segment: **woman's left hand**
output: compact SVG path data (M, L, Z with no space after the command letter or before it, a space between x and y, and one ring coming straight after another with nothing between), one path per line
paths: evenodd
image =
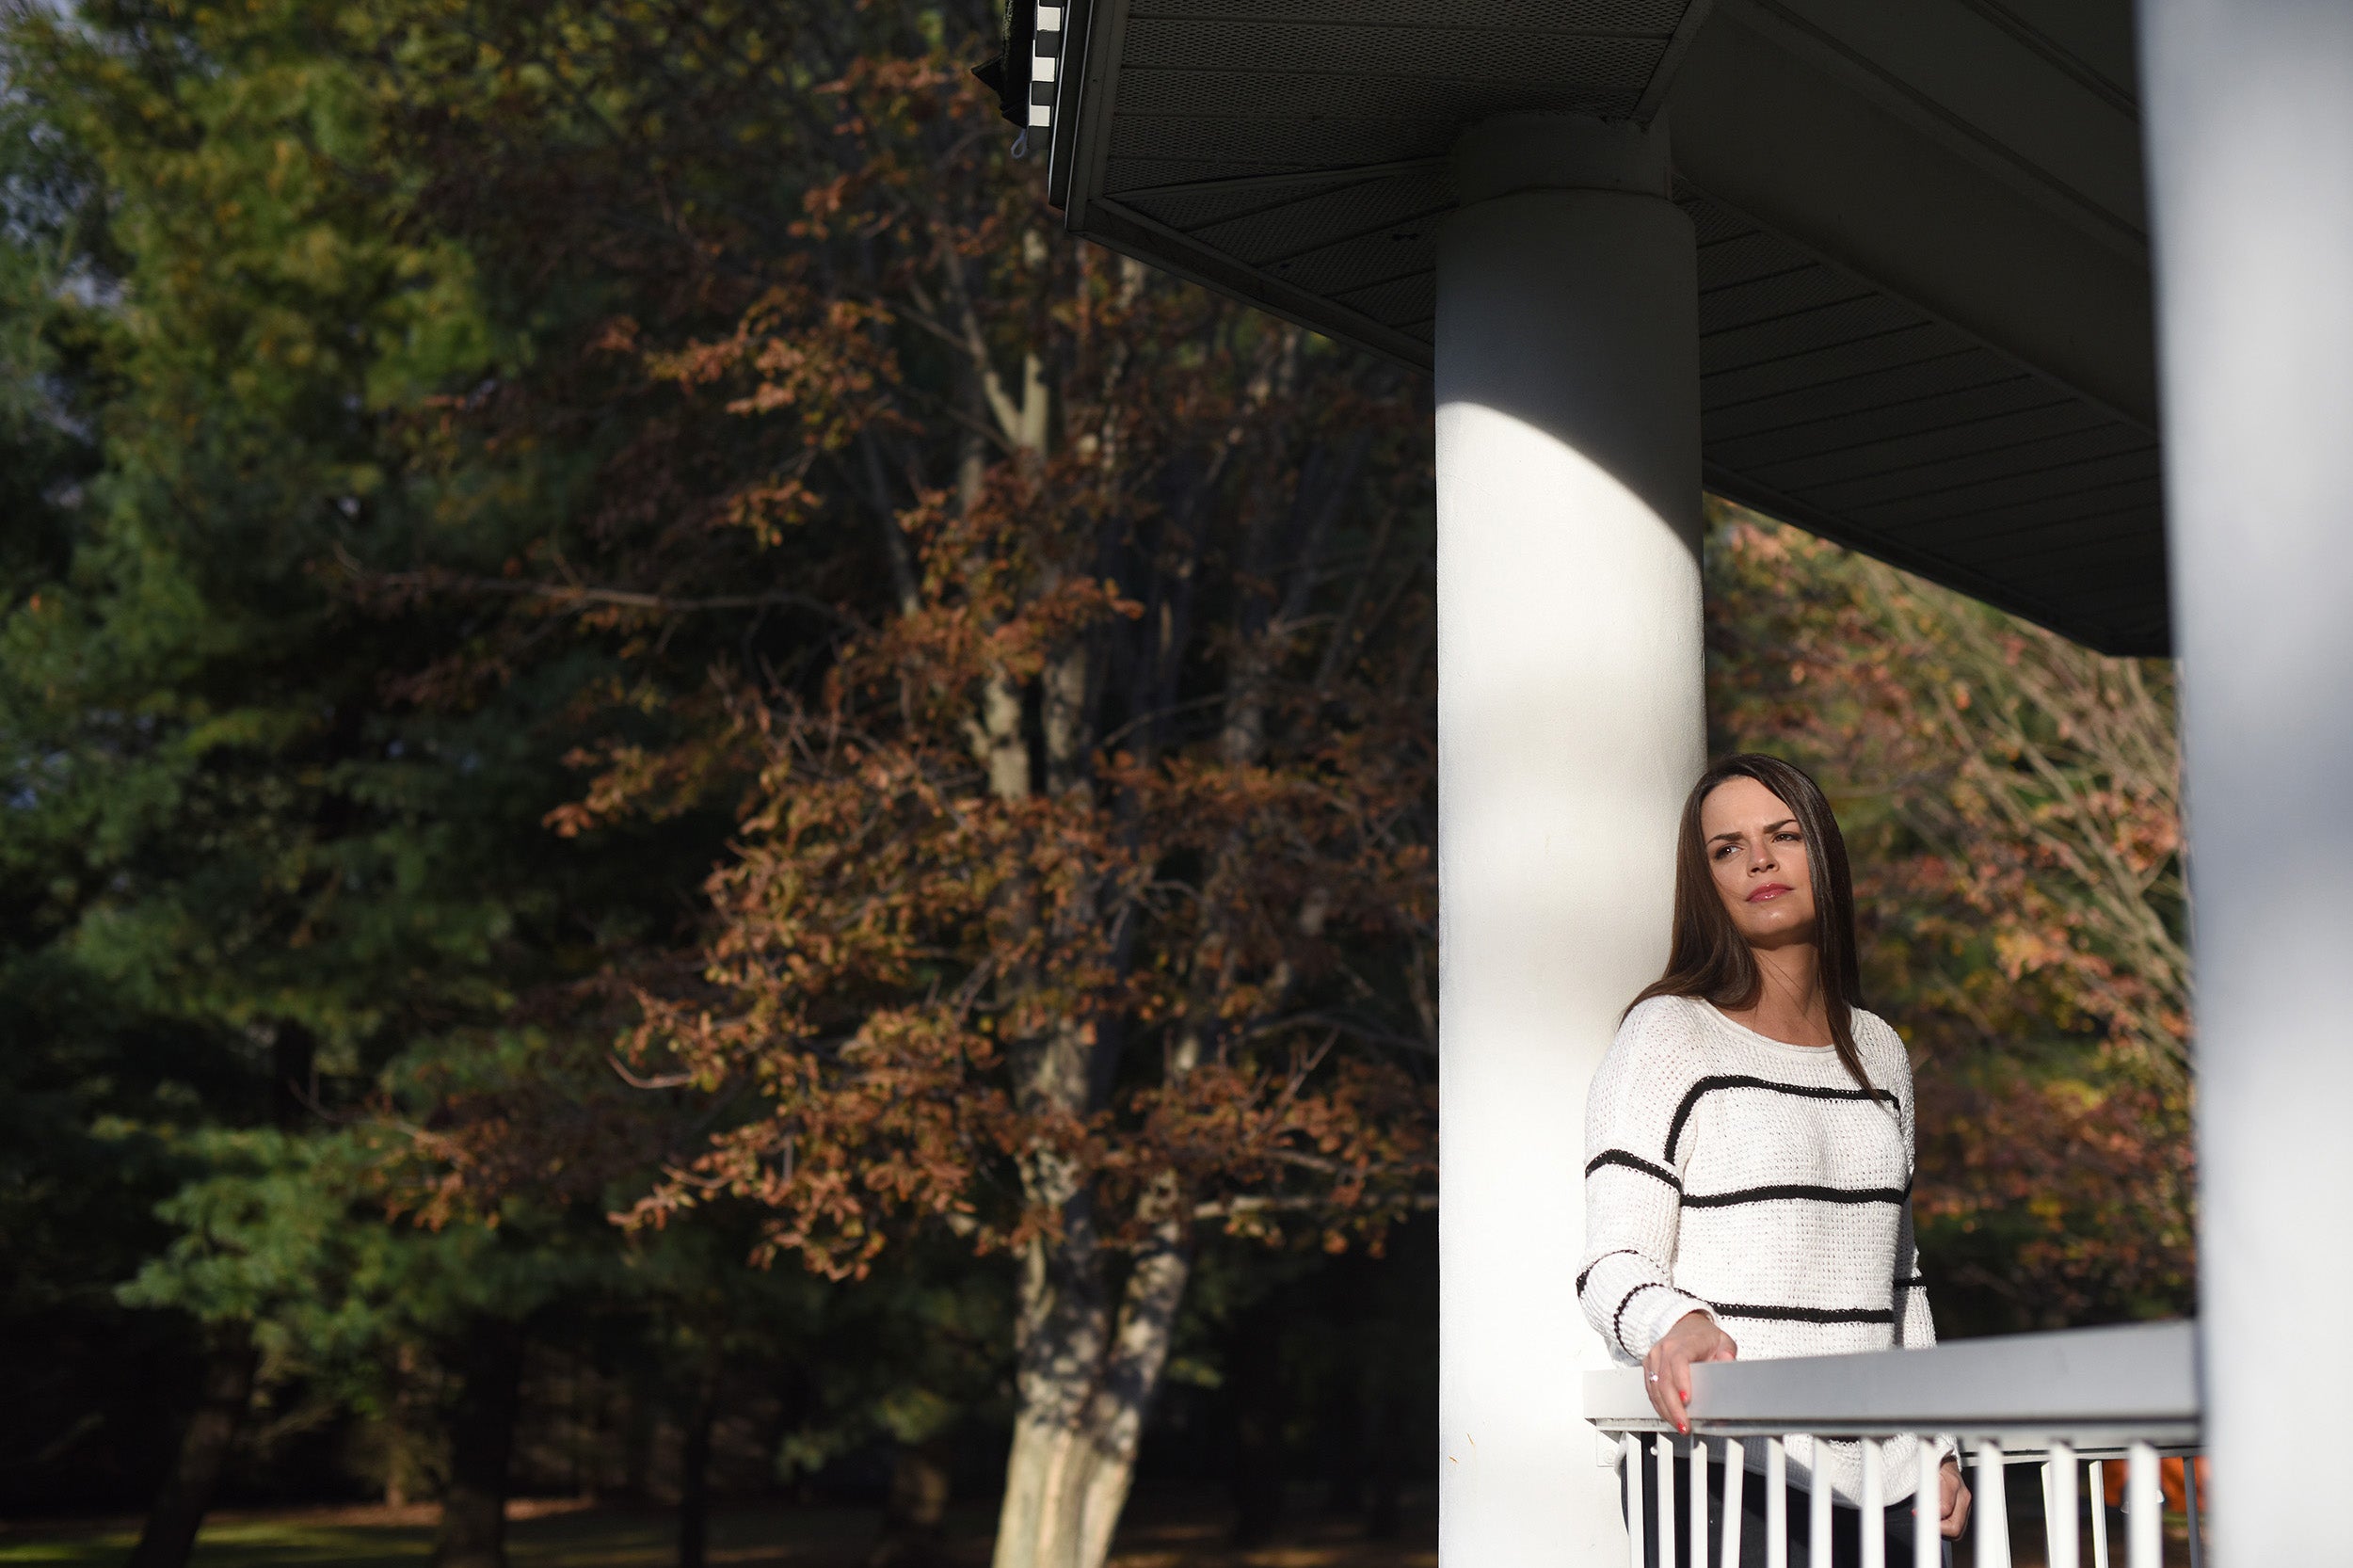
M1940 1470L1940 1532L1943 1537L1950 1539L1959 1537L1964 1529L1970 1510L1971 1496L1956 1461L1947 1459Z

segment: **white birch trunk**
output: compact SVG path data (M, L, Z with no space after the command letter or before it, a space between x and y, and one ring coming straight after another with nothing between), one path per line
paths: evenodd
M1102 1568L1129 1493L1145 1418L1164 1368L1176 1316L1191 1270L1183 1240L1181 1199L1173 1182L1164 1182L1146 1202L1159 1211L1153 1242L1140 1252L1130 1271L1115 1322L1098 1292L1102 1259L1090 1241L1070 1238L1034 1242L1024 1268L1020 1324L1020 1400L992 1568Z

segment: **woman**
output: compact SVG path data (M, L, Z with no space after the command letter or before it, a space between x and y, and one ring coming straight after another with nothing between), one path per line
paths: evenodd
M1587 1247L1577 1287L1588 1319L1621 1360L1640 1363L1658 1415L1683 1432L1694 1363L1913 1348L1935 1342L1910 1217L1914 1109L1908 1056L1891 1026L1860 1007L1851 892L1844 842L1822 792L1801 770L1769 756L1737 755L1711 766L1691 791L1680 819L1672 949L1666 972L1629 1007L1588 1100ZM1857 1444L1789 1440L1792 1486L1825 1479L1835 1496L1833 1560L1859 1562L1861 1462ZM1911 1562L1917 1450L1906 1437L1885 1447L1889 1562ZM1966 1524L1969 1494L1948 1454L1930 1516L1948 1539ZM1763 1487L1743 1487L1743 1562L1765 1563ZM1788 1512L1792 1563L1804 1562L1808 1509L1795 1496ZM1711 1517L1721 1511L1721 1470L1711 1470Z

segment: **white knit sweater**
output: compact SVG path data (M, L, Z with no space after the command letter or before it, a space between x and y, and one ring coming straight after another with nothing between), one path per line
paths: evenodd
M1868 1012L1853 1013L1853 1035L1876 1097L1857 1086L1831 1048L1789 1046L1740 1026L1701 1000L1668 997L1649 999L1628 1014L1593 1082L1587 1108L1586 1246L1577 1287L1586 1316L1618 1359L1634 1364L1686 1313L1707 1312L1737 1343L1741 1359L1832 1354L1933 1345L1934 1330L1917 1260L1909 1202L1913 1168L1913 1092L1908 1056L1892 1027ZM1794 1440L1787 1446L1793 1483L1807 1484L1817 1464L1843 1502L1860 1497L1861 1465L1857 1445ZM1908 1437L1885 1448L1885 1499L1909 1497L1916 1480L1916 1448ZM1751 1444L1751 1465L1762 1467L1762 1444Z

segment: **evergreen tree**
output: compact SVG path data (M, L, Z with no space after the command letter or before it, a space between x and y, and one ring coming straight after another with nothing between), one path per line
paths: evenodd
M433 1346L450 1377L446 1563L496 1562L520 1336L549 1296L618 1266L600 1194L565 1192L492 1229L417 1235L344 1125L356 1117L430 1115L438 1096L513 1071L546 1032L610 1021L540 1002L598 970L613 943L666 924L715 847L712 828L690 820L583 847L543 826L576 786L565 758L610 704L611 657L575 638L480 679L436 683L472 634L478 605L396 589L425 573L490 574L582 503L599 443L497 445L447 414L528 367L542 339L579 334L604 301L493 298L470 253L421 213L431 172L408 157L401 63L429 8L264 5L222 10L133 3L10 9L6 443L12 514L0 641L0 763L10 781L0 858L16 875L0 975L25 1137L7 1201L40 1222L8 1232L15 1274L89 1293L153 1257L123 1302L175 1310L204 1349L200 1393L137 1560L184 1561L257 1373L265 1380L402 1338ZM120 1245L62 1266L40 1253L42 1232L85 1201L104 1205ZM64 1200L43 1196L78 1160L120 1173Z

